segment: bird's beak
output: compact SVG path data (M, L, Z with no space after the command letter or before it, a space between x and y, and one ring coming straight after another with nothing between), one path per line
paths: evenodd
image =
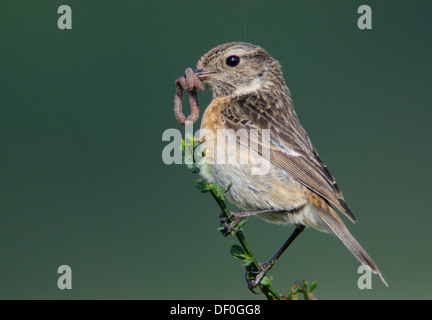
M197 75L200 80L204 80L208 79L211 75L217 73L213 71L205 71L200 69L196 69L192 72Z

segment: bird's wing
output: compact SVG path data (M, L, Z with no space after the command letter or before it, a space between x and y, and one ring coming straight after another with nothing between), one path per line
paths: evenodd
M257 153L262 154L262 149L258 147L262 140L261 135L262 129L270 129L270 163L290 173L299 182L331 203L349 218L354 223L356 219L344 198L334 178L318 154L300 123L289 100L268 102L258 96L248 96L230 101L220 114L226 129L232 129L236 132L240 129L256 129L258 133L255 143L251 143L250 147L255 148Z

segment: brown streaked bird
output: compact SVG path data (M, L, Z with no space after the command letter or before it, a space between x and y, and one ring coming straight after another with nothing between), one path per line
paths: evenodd
M219 185L225 187L233 183L227 194L228 199L237 206L245 211L231 213L238 218L255 215L269 222L281 224L295 224L295 230L288 240L270 261L263 265L262 270L250 287L255 287L283 252L306 226L335 235L347 247L360 263L366 265L388 286L377 266L348 230L335 210L340 210L352 223L356 220L334 178L318 154L300 123L294 110L290 92L285 83L280 64L262 48L248 43L232 42L214 48L200 59L194 72L203 83L211 90L213 99L203 115L201 127L215 134L220 129L225 131L229 140L237 145L239 154L247 154L250 161L246 163L217 161L218 149L228 150L226 144L205 142L206 156L209 162L213 179ZM262 134L266 129L270 132L269 149L269 170L264 174L254 174L253 169L257 162L250 158L263 153ZM251 133L254 129L258 134L255 143L244 143L241 132Z

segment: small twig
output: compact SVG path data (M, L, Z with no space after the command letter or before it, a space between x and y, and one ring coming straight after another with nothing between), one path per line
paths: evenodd
M303 294L303 299L306 300L316 300L312 293L316 287L317 286L317 282L316 281L312 283L310 287L308 287L308 282L304 280L303 280L301 284L297 283L292 286L290 291L287 296L283 296L282 298L286 300L298 300L298 294Z
M261 271L261 267L256 259L254 254L247 241L242 231L235 231L234 233L236 237L240 243L244 251L246 256L250 261L250 266L248 266L248 270L249 274L258 273ZM211 194L216 201L222 211L222 213L226 218L228 222L232 222L233 220L229 211L225 203L220 194L218 194L215 192L215 188L211 188L210 191ZM280 294L275 291L272 287L270 283L266 284L260 283L259 288L262 293L266 295L267 299L272 300L280 300L281 298Z

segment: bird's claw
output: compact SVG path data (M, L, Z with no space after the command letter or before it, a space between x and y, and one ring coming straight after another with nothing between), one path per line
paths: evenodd
M233 232L236 232L244 230L240 228L238 228L238 226L243 219L242 217L238 217L232 216L228 218L223 214L221 214L220 217L220 227L218 228L225 237L229 235ZM228 219L231 219L231 222L228 222Z

